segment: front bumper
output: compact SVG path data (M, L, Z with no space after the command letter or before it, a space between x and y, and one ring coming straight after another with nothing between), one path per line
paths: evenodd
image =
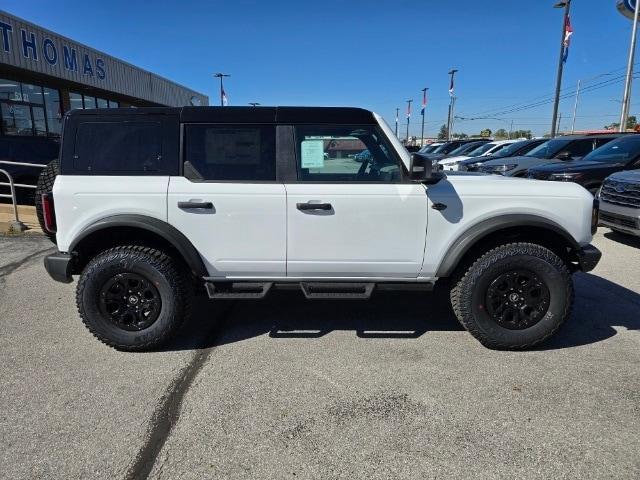
M58 252L53 254L49 255L44 258L44 265L46 270L54 281L65 283L71 283L73 280L71 273L72 269L73 255Z
M596 266L599 262L602 256L602 252L592 245L588 245L584 247L577 251L577 257L579 266L581 271L586 272L592 271Z
M600 204L599 219L599 225L623 231L633 235L640 236L640 209L613 204L601 200Z

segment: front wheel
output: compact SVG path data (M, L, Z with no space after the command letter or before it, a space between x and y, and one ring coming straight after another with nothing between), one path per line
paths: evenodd
M102 252L90 261L82 273L77 286L77 306L82 320L87 327L100 341L119 350L132 351L151 350L164 344L171 339L190 312L192 292L187 277L178 264L162 251L142 246L121 246Z
M571 275L564 262L552 251L539 245L528 243L514 243L500 246L486 253L459 276L451 291L451 301L454 312L463 326L485 346L495 349L527 349L542 342L554 334L571 313L574 295Z

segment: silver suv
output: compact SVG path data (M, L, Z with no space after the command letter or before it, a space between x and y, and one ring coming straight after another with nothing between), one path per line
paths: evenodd
M604 181L600 194L600 205L599 224L610 228L615 231L640 236L640 171L628 171L618 172L610 176Z

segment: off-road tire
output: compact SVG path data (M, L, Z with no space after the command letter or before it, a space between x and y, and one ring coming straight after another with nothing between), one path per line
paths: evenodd
M565 263L554 252L540 245L529 243L512 243L497 247L484 254L470 266L457 274L453 279L450 297L453 310L461 324L478 340L488 348L503 350L516 350L527 349L543 342L555 333L570 315L573 307L574 291L571 275ZM516 330L505 328L492 319L485 307L485 296L491 282L503 274L517 269L525 269L534 273L543 281L549 291L549 303L546 313L538 322L527 328Z
M126 351L146 351L156 349L171 339L183 323L190 316L193 290L185 268L160 250L142 246L119 246L100 253L89 262L82 272L77 286L76 301L78 310L84 324L94 336L102 342L116 349ZM159 294L161 301L160 313L155 321L148 327L137 331L130 331L117 327L100 309L100 292L108 280L121 273L139 275L152 284Z
M35 193L35 204L38 221L43 232L55 245L56 239L55 234L47 231L45 227L43 211L42 210L42 194L51 192L56 178L59 172L58 160L53 160L42 170L38 178Z

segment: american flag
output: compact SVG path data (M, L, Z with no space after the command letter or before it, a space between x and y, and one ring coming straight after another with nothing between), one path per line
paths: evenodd
M407 103L407 110L406 115L408 119L411 115L411 103Z
M571 37L573 33L573 30L569 16L567 16L565 24L565 32L563 46L564 46L563 51L563 57L562 62L566 63L568 56Z
M450 96L453 97L454 93L454 78L452 74L451 77L449 91Z
M426 88L423 92L423 97L422 104L421 115L423 115L424 116L427 103L427 91Z
M225 91L222 87L221 91L221 95L222 103L223 106L227 106L228 104L228 99Z

